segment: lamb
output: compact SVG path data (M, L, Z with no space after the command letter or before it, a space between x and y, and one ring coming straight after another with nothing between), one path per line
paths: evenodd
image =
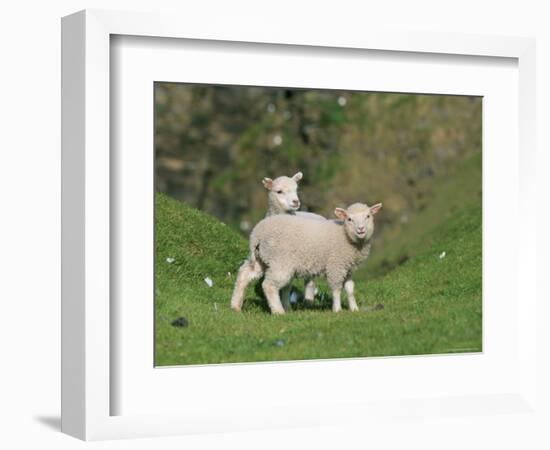
M335 215L340 221L326 221L309 220L298 216L284 215L271 216L264 219L255 226L250 236L250 252L247 269L243 269L243 276L238 281L231 304L231 308L240 312L244 298L238 293L243 292L249 282L265 274L265 278L262 284L272 314L285 314L278 291L288 285L294 276L307 277L325 275L332 291L333 299L332 309L335 313L341 311L341 291L343 286L346 290L350 311L357 311L358 307L354 295L354 283L350 276L355 268L369 256L374 230L373 216L378 213L383 204L378 203L370 207L361 203L355 203L346 209L336 208Z
M317 220L326 220L326 218L320 215L308 212L298 211L300 205L300 201L297 193L298 183L303 177L302 172L298 172L291 177L281 176L274 179L268 178L264 178L262 182L264 186L268 191L268 209L265 217L281 214L293 214L305 218ZM307 302L313 302L315 297L316 289L314 282L306 278L305 282L304 297ZM290 284L282 291L281 296L285 309L290 309L290 295L291 287ZM248 263L245 261L242 267Z
M319 220L326 220L323 216L309 212L299 211L300 201L297 192L298 187L297 183L304 177L301 171L291 177L281 176L274 179L268 178L264 178L262 182L265 188L269 191L268 198L268 209L265 217L281 214L294 214L301 217Z

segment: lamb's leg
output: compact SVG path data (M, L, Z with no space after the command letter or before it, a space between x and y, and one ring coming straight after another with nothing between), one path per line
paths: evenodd
M290 284L281 289L280 293L280 297L281 303L285 311L289 311L291 309L290 296L292 288L292 284Z
M279 288L269 280L265 279L262 285L266 297L272 314L284 314L285 312L280 300L279 293Z
M308 303L312 303L314 300L316 292L316 287L312 279L306 279L305 282L305 291L304 298Z
M266 273L262 286L272 314L284 314L285 310L280 300L279 291L290 283L292 275L284 272L284 270L275 270L272 266Z
M254 280L260 278L263 273L262 267L257 261L252 264L247 260L243 263L239 269L234 289L231 300L231 308L236 311L240 311L241 310L244 299L245 290L249 283Z
M350 278L345 281L344 286L347 296L348 299L348 303L350 311L357 311L359 310L354 294L354 283L352 279Z
M337 312L341 311L341 292L345 278L345 274L335 273L329 273L327 276L327 280L332 292L333 301L332 308L333 312Z
M333 312L340 312L341 310L341 289L336 288L338 289L332 289L333 302L332 307Z

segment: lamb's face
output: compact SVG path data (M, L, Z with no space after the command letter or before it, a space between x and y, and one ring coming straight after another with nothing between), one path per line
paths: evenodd
M302 178L302 173L300 171L292 177L281 176L273 180L269 178L264 178L263 181L264 186L269 192L270 202L283 212L287 213L297 211L300 206L300 202L297 191L298 190L298 186L297 182Z
M338 208L335 209L335 215L343 221L343 225L348 236L352 242L357 242L357 243L368 240L371 238L374 232L374 221L373 216L379 211L382 206L381 202L370 207L365 204L359 203L355 203L346 209Z

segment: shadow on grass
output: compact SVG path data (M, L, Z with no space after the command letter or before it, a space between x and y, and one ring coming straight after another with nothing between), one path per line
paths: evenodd
M270 310L266 300L262 298L256 298L258 297L250 299L250 298L245 299L245 301L243 305L243 310L254 310L259 312L263 312L270 313Z
M315 296L315 300L311 303L304 300L303 292L293 287L293 291L296 293L298 300L294 303L292 303L291 308L294 311L323 311L332 310L332 296L326 292L322 292ZM260 283L256 283L255 290L256 297L252 298L246 298L243 306L243 310L263 312L270 313L270 309L265 298L261 289Z

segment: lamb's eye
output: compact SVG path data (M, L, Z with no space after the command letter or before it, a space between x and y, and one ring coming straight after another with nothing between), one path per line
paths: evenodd
M350 218L348 218L347 221L350 222L353 220Z
M367 219L371 218L370 217L370 215L367 215Z
M282 194L284 192L282 190L278 190L277 192L278 194Z

